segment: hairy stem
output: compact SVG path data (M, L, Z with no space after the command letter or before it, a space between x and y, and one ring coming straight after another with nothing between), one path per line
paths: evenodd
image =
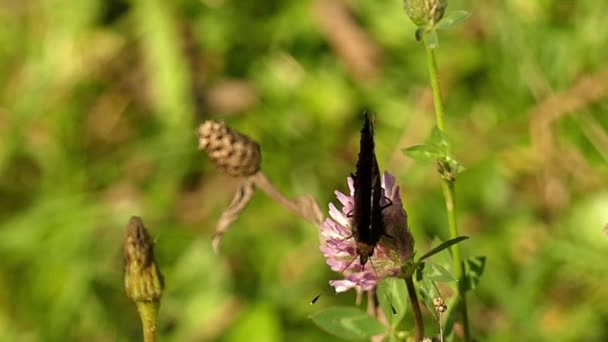
M465 274L459 245L456 244L450 247L454 260L454 268L459 282L458 291L459 304L464 333L464 338L466 342L470 341L470 331L466 298L466 294L463 286L465 282ZM438 71L434 49L425 46L427 55L427 63L434 102L437 125L440 130L445 132L444 113L443 101L439 84ZM442 183L442 188L444 197L448 220L450 240L459 236L455 215L454 184L453 180L444 179Z

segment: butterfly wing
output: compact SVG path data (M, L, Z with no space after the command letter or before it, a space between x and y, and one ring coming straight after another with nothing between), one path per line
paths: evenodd
M374 242L374 235L371 230L372 210L372 189L374 167L378 169L375 153L374 134L373 117L366 112L364 125L361 131L360 148L359 156L354 177L354 189L355 187L353 222L353 235L357 243L357 253L360 257L360 261L362 266L366 263L369 257L373 254L373 250L377 241Z
M375 246L383 235L386 235L386 230L382 214L383 209L381 202L384 196L381 183L381 179L378 164L374 155L374 161L372 167L372 186L371 209L370 232L369 243Z

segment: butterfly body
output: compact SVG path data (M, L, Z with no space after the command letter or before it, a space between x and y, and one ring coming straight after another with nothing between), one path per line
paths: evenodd
M353 236L356 242L356 252L359 257L360 263L363 267L373 254L376 247L382 236L386 234L386 230L382 216L382 210L381 201L383 197L379 168L375 154L374 131L373 117L370 118L370 114L366 113L365 118L364 126L361 132L359 159L356 168L356 173L353 175L355 192L354 197L354 208L352 224L352 230Z

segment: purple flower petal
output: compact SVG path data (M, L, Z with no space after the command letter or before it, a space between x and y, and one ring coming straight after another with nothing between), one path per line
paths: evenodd
M356 252L356 242L352 235L350 214L352 214L354 199L354 181L350 176L347 180L350 192L350 197L339 191L334 192L342 206L340 211L333 203L329 203L329 213L330 217L326 219L321 228L321 251L326 258L326 262L333 271L339 272L346 278L342 280L333 280L329 283L335 288L336 292L343 292L353 288L371 290L376 286L379 280L389 276L395 276L399 274L401 264L408 260L413 254L413 239L407 227L407 216L404 210L399 192L399 188L395 183L395 178L386 171L383 176L384 205L393 204L383 209L383 218L387 231L387 236L383 237L377 245L374 253L365 268L360 263L359 257Z

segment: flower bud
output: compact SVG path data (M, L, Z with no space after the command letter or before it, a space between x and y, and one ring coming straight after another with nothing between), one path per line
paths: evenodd
M217 168L233 177L245 177L253 175L260 169L261 159L260 145L247 136L231 129L224 123L209 120L200 125L198 132L199 138L199 149L204 150L208 153L210 158Z
M404 0L404 6L407 14L414 23L419 26L427 26L425 25L433 26L440 21L444 14L447 4L447 0Z
M441 306L445 304L443 299L439 297L437 297L433 299L433 305L436 307Z
M124 282L125 290L128 297L135 302L159 302L161 297L164 286L164 279L157 266L155 261L153 247L153 241L145 228L141 218L134 216L130 219L127 229L124 248L125 269Z

